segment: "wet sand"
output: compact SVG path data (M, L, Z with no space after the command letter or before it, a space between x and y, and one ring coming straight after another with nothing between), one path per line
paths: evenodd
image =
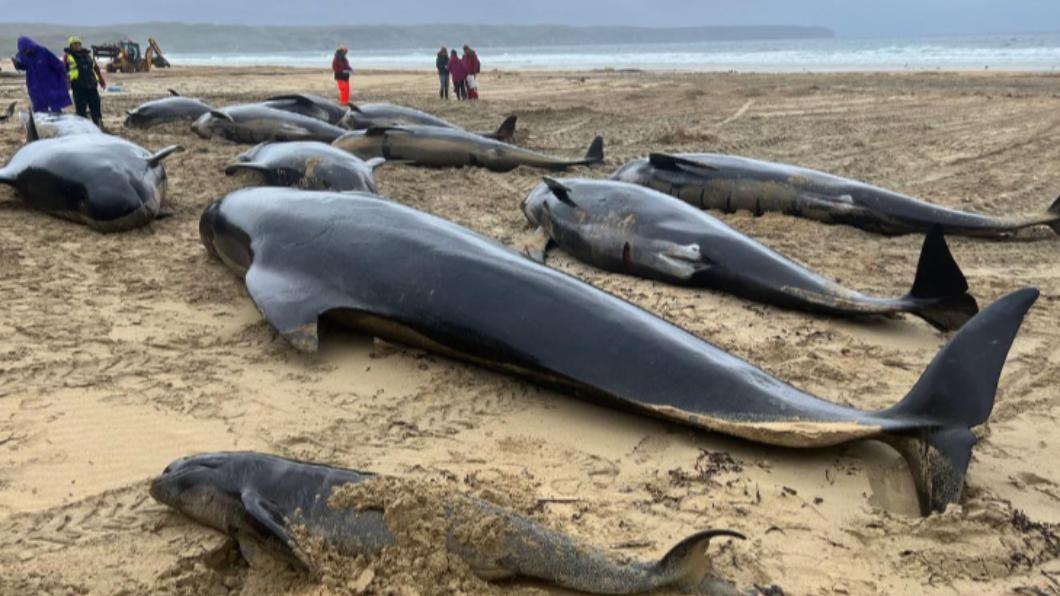
M949 243L982 307L1019 286L1043 290L1011 352L990 422L979 429L964 502L941 515L920 519L905 463L893 450L871 442L807 451L771 448L609 410L472 366L327 328L318 354L297 354L262 321L238 279L204 252L196 226L203 206L250 181L223 176L223 165L246 148L197 138L185 126L137 132L120 129L123 112L172 88L222 106L294 91L334 94L327 72L257 69L176 69L144 75L110 75L127 90L103 97L108 127L152 150L180 142L189 150L168 160L171 217L130 233L108 236L27 209L8 188L0 194L0 593L204 593L379 593L477 593L492 589L484 583L450 578L444 564L385 579L388 569L330 574L322 584L281 569L247 569L225 538L169 512L146 495L147 480L178 455L217 449L252 449L428 481L457 490L513 497L542 522L630 557L655 558L694 529L727 526L748 535L747 542L718 541L712 553L717 574L743 586L776 584L793 594L1060 592L1060 439L1057 388L1060 376L1060 240L1044 229L1002 242L954 238ZM859 74L793 75L489 72L481 77L482 101L475 105L439 102L431 72L358 72L354 99L391 101L424 109L474 130L493 129L510 113L519 115L518 143L558 155L581 155L597 132L607 137L606 167L571 174L604 177L624 161L654 150L728 152L829 170L960 208L1002 215L1039 213L1060 193L1060 77L1034 74ZM850 321L786 311L718 293L684 289L594 270L556 252L549 264L623 297L809 391L844 404L870 409L886 407L904 396L947 337L912 317ZM912 283L921 237L889 238L782 216L715 213L729 224L849 287L883 295L903 295ZM515 246L528 228L517 205L543 173L526 168L507 174L385 166L376 172L382 193ZM24 140L17 123L0 125L0 154L6 160ZM3 78L0 97L26 100L20 80ZM555 594L544 587L515 585L502 589Z

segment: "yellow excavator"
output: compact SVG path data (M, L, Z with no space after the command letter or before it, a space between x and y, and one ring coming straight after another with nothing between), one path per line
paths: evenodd
M154 38L149 38L147 51L141 55L140 44L128 40L105 44L92 46L92 50L96 59L108 59L105 69L110 73L120 72L124 73L149 72L152 67L167 68L171 65L164 57L160 48Z

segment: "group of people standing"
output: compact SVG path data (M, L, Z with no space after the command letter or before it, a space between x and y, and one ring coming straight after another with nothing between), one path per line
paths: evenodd
M474 49L464 44L462 57L455 49L450 52L446 47L442 47L437 54L436 65L440 82L439 98L449 99L450 79L458 100L475 100L479 99L477 75L481 72L481 64ZM348 47L342 46L335 51L332 63L333 74L339 93L339 105L349 106L350 96L350 78L353 71L348 59Z
M449 82L451 78L454 91L458 100L478 100L478 87L477 76L482 68L475 51L467 45L463 45L464 54L461 58L455 49L450 52L443 46L437 54L436 65L440 82L439 96L443 99L449 99Z
M18 52L11 60L17 70L26 72L26 83L33 111L59 113L66 107L74 103L77 115L88 118L90 112L92 121L102 128L101 100L98 88L105 88L106 84L102 72L90 50L85 48L78 37L69 37L62 61L45 47L36 43L28 37L22 36L17 40ZM73 101L69 98L72 90Z

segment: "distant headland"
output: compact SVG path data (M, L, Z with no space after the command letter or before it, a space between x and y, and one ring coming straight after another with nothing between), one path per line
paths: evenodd
M8 46L13 54L18 35L27 35L54 50L62 49L68 36L77 34L89 44L129 39L143 43L150 37L156 38L167 53L232 53L329 51L343 43L352 49L377 50L433 47L457 40L479 47L530 47L626 44L689 43L699 42L834 38L834 32L824 27L771 25L753 26L706 26L671 28L630 27L626 26L582 27L551 25L516 26L512 25L472 25L450 24L405 26L395 25L325 26L303 27L219 25L161 22L146 22L115 25L86 27L33 23L0 23L0 47Z

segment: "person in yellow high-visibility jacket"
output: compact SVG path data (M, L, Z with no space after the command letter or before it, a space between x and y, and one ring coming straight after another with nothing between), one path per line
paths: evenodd
M96 125L102 127L101 101L98 88L105 88L105 81L103 75L90 50L83 48L81 40L75 36L68 39L68 46L65 50L65 64L77 114L82 117L87 118L90 110L92 120Z

